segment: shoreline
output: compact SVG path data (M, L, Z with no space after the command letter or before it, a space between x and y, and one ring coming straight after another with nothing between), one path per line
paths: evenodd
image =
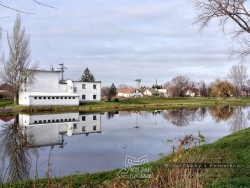
M197 107L220 106L250 106L250 98L238 98L233 100L229 98L224 99L210 98L186 98L168 99L170 98L164 99L159 98L147 99L140 99L136 98L134 99L124 99L118 102L108 102L88 103L82 104L78 106L31 106L9 105L0 107L0 114L20 113L22 112L26 113L47 112L67 112L71 111L92 112L114 111L121 110L138 110L159 109L180 108Z

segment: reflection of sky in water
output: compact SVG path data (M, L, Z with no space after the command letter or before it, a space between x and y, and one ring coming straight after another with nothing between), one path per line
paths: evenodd
M160 153L169 153L170 148L165 142L170 139L174 140L176 137L188 134L198 135L198 130L211 142L215 141L224 136L231 134L230 125L227 123L231 120L216 122L207 110L205 118L200 121L190 121L188 125L180 127L172 124L169 120L164 119L162 114L153 115L142 111L143 115L132 113L128 116L122 116L119 114L115 114L113 118L109 119L107 118L106 113L101 116L101 133L92 133L87 136L84 134L75 135L71 137L63 136L66 144L63 149L58 146L54 146L52 153L52 157L53 161L52 166L52 174L58 176L74 174L78 171L82 173L89 172L89 173L120 168L124 167L124 163L126 155L138 158L147 155L149 162L158 159ZM44 147L44 149L39 151L39 156L38 165L42 164L48 159L50 151L50 147ZM39 176L44 178L47 168L47 164L44 164L39 167L38 172ZM33 158L33 166L31 172L30 171L31 179L35 174L35 158ZM245 118L247 118L248 108L242 109ZM248 120L246 127L249 127ZM138 118L138 124L136 123ZM140 128L135 128L137 126Z

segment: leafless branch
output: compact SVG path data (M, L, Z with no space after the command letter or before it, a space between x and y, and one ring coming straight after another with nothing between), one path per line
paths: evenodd
M249 46L245 39L249 37L250 31L250 14L245 7L246 0L191 0L193 7L197 10L197 15L194 24L199 25L199 32L202 33L204 28L208 26L211 21L214 20L218 21L218 26L221 31L226 35L231 35L233 40L238 40L241 46L240 49L234 50L231 51L231 57L236 55L238 57L243 60L246 56L250 54ZM235 25L233 27L227 28L228 22Z
M38 4L43 5L41 6L45 6L49 8L58 9L56 7L48 6L50 5L43 4L35 0L32 0Z
M13 8L2 4L0 2L0 6L2 6L9 9L22 13L27 14L36 14L38 13L34 13L26 12L16 9Z

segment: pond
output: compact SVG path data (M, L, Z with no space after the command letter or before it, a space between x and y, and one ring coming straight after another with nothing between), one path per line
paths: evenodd
M192 108L183 108L162 110L146 111L116 111L101 113L88 113L76 112L53 114L20 114L8 117L4 116L0 117L1 121L0 138L1 176L1 181L11 181L23 179L28 175L31 179L37 175L41 178L45 177L46 173L51 168L51 177L56 177L80 173L91 173L119 168L123 168L126 156L130 156L136 158L147 156L148 161L153 161L159 159L161 154L167 155L172 151L171 146L167 144L167 140L172 140L189 134L198 135L199 131L209 142L213 142L223 137L232 133L249 127L250 113L250 107L239 107L220 106L216 107ZM48 168L48 160L50 159L51 164Z

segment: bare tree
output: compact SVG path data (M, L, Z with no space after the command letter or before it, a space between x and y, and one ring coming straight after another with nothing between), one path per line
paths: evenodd
M215 20L218 21L218 26L221 31L225 34L229 34L235 39L239 42L241 47L239 49L233 50L231 55L236 55L243 60L246 56L250 54L250 37L249 39L250 29L249 25L250 23L250 13L246 7L247 1L245 0L191 0L192 4L197 12L197 16L194 23L199 25L199 31L202 32L204 28L208 26L211 20ZM230 31L227 27L228 22L230 23Z
M108 97L108 101L112 101L110 100L116 95L117 91L116 87L115 86L113 82L110 87L106 86L108 87L103 87L101 90L103 95L107 97Z
M184 91L187 87L191 86L192 83L188 77L184 76L178 76L174 78L171 81L164 84L164 88L167 88L174 98L176 96L182 96L180 97L184 96Z
M230 72L228 76L228 77L234 85L237 91L240 92L238 91L242 90L243 85L245 84L248 77L247 72L247 67L242 64L244 63L240 63L240 64L232 66L231 70L230 68Z
M17 14L16 20L14 24L12 34L7 33L8 44L9 48L9 56L7 60L5 60L5 56L3 55L1 59L1 64L0 77L2 80L4 82L11 85L12 87L11 93L12 93L14 100L14 104L18 104L18 96L20 88L20 86L26 82L28 78L31 83L34 77L34 71L30 71L37 69L38 65L38 62L32 65L30 65L30 57L31 53L30 46L30 37L25 35L25 28L22 28L21 23L21 18L19 14Z
M120 89L123 88L128 88L131 87L126 84L119 84L118 88Z

